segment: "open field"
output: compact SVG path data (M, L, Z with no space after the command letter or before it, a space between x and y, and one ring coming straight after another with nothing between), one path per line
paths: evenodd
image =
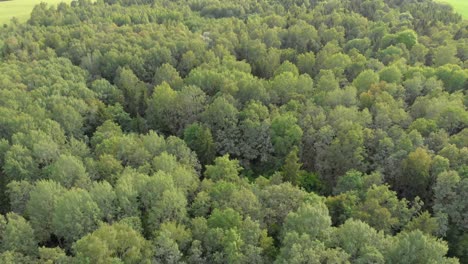
M72 0L12 0L8 1L0 1L0 24L7 23L13 17L17 17L21 21L25 21L28 19L31 12L34 6L42 2L44 2L55 5L61 2L65 2L69 3Z
M468 19L468 0L437 0L440 2L451 4L454 8L456 12L460 13L466 19Z
M71 2L71 0L11 0L9 1L0 1L0 24L7 23L13 17L17 17L21 21L26 21L28 18L34 6L41 2L45 2L51 4L57 4L61 2ZM458 13L462 14L465 19L468 19L468 0L437 0L437 1L446 3L451 4Z

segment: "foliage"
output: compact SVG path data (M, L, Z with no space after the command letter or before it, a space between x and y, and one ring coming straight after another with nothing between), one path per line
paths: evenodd
M35 6L27 23L14 20L0 29L0 263L406 263L467 263L468 127L468 39L467 23L448 6L434 1L366 0L340 1L331 0L243 1L179 0L79 0L52 6L43 3Z

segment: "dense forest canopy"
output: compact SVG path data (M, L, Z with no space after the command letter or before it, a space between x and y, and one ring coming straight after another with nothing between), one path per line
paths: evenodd
M36 5L27 23L12 22L0 29L0 221L0 263L280 263L468 263L468 23L449 6L429 0L269 0L80 0L56 6Z

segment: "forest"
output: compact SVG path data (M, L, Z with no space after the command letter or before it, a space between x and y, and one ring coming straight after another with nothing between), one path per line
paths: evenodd
M468 22L449 5L430 0L76 0L54 6L43 3L35 6L27 23L14 19L0 28L0 264L183 264L222 263L245 264L384 263L395 264L468 264Z

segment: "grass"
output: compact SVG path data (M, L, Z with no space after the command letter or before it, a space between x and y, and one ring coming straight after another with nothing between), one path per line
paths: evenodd
M26 21L29 17L32 10L34 6L42 2L45 2L49 4L56 5L63 2L71 3L71 0L11 0L9 1L0 1L0 24L4 24L9 22L11 18L15 17L22 21Z
M464 19L468 19L468 0L436 0L439 2L447 3L453 6L454 10L463 16Z
M29 17L33 7L41 2L46 2L46 3L55 5L61 2L65 2L69 3L72 0L11 0L7 1L0 1L0 24L8 23L11 18L15 17L22 21L26 21ZM456 11L462 15L466 19L468 19L468 0L438 0L436 1L447 3L452 5Z

